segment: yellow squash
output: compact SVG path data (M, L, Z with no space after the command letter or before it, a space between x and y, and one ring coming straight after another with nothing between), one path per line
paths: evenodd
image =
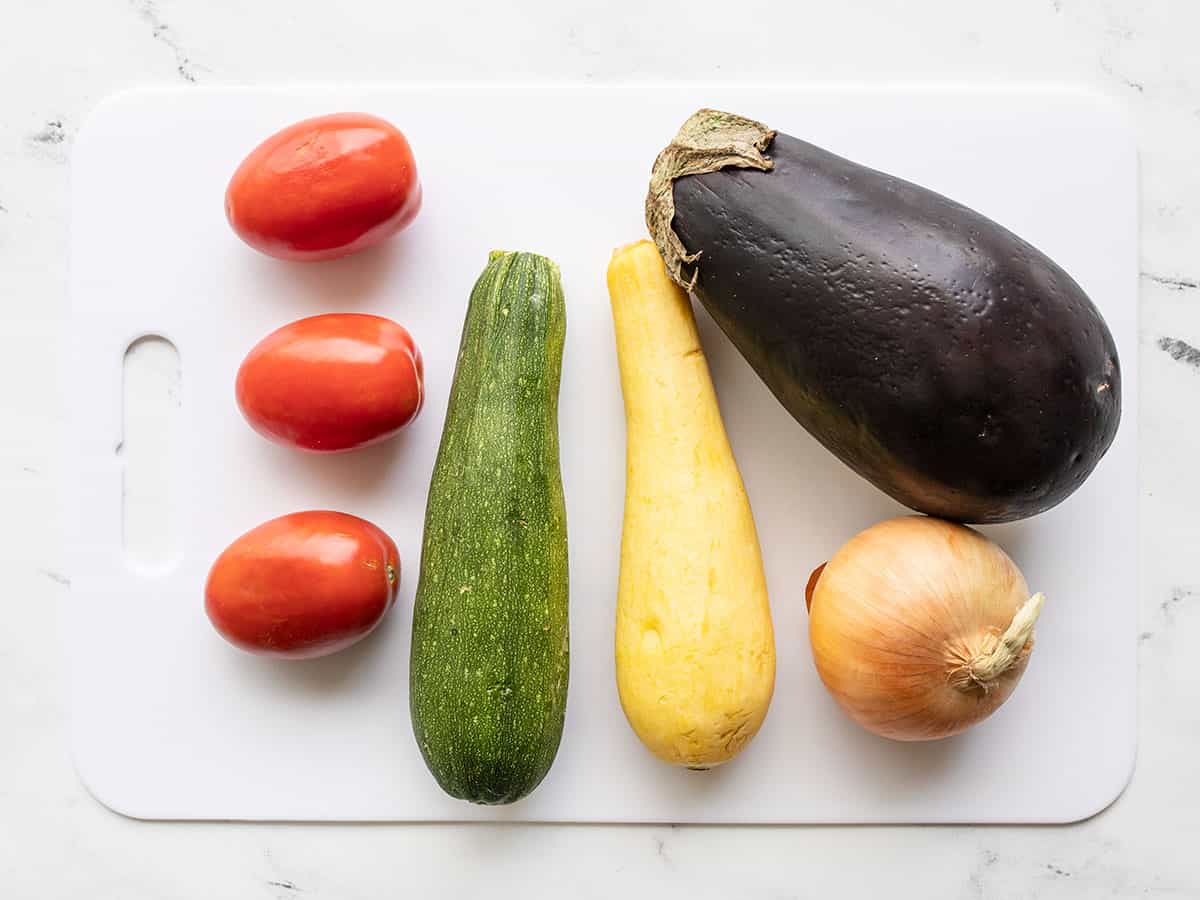
M669 279L655 245L646 240L615 251L607 273L627 423L626 490L616 622L616 672L621 703L633 730L654 754L668 763L706 769L730 760L751 740L763 722L773 691L775 671L774 637L759 543L748 498L725 431L688 296Z

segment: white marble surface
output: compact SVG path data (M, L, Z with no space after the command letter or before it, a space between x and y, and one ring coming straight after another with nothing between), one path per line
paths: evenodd
M0 42L0 393L6 421L0 436L0 568L6 579L0 661L0 894L17 898L362 898L520 893L523 897L611 897L616 892L697 897L1193 898L1200 895L1200 871L1192 854L1200 835L1200 688L1190 641L1200 641L1200 575L1192 553L1200 533L1200 419L1192 412L1200 384L1200 228L1200 5L1191 0L1050 0L794 3L743 0L721 17L705 2L674 12L623 0L498 4L350 2L299 0L2 0ZM1131 786L1112 808L1084 824L1059 828L727 828L151 824L122 819L96 804L76 781L66 752L60 630L69 573L62 570L63 455L68 438L61 376L68 166L73 136L88 110L107 93L137 84L355 80L630 81L715 78L800 81L1049 82L1089 85L1126 103L1138 128L1142 166L1142 554L1139 763Z

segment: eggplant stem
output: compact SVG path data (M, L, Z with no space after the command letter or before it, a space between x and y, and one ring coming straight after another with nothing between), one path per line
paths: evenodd
M689 253L672 227L675 213L673 186L677 179L690 175L702 174L729 167L771 170L773 162L763 154L775 136L775 132L761 123L734 114L706 108L696 112L686 121L670 144L661 152L654 163L645 209L647 227L662 256L670 278L686 290L691 290L699 273L695 268L689 278L684 268L696 262L700 255L700 250Z
M1040 592L1033 595L1018 609L1008 627L992 649L978 654L952 674L952 682L961 690L982 689L986 694L995 682L1024 655L1026 647L1033 638L1034 627L1044 604L1044 595Z

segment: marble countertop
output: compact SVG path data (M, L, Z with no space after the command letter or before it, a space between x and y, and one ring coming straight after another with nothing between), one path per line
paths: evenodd
M0 885L14 898L372 898L409 893L453 897L510 891L528 897L608 897L618 890L681 896L1002 898L1200 897L1200 871L1190 853L1200 837L1200 685L1189 640L1200 641L1200 577L1190 553L1199 537L1200 419L1190 413L1192 396L1200 396L1200 177L1200 5L1188 0L1011 0L995 4L862 2L787 5L751 0L726 8L698 1L684 11L646 3L418 4L268 0L246 3L192 0L48 0L8 5L0 46L0 388L7 420L0 443L0 565L7 579L0 636ZM59 635L71 573L63 569L64 456L69 436L61 368L65 319L68 164L78 126L99 99L137 85L348 81L563 81L606 83L668 79L802 82L1047 83L1087 86L1121 101L1136 123L1141 157L1141 589L1139 758L1130 788L1109 810L1082 824L1065 827L736 827L160 824L121 819L90 799L72 772L65 734L64 669Z

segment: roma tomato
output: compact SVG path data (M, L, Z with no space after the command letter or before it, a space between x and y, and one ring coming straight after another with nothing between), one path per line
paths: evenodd
M406 329L386 318L361 314L326 314L298 320L271 333L252 349L240 367L236 380L236 398L242 413L256 431L274 441L317 452L334 452L357 448L386 439L408 424L420 411L424 394L422 356Z
M381 118L359 113L341 113L301 121L280 131L255 148L237 169L226 190L225 213L235 232L249 245L273 257L294 260L324 260L346 255L379 243L412 222L421 205L421 189L412 150L402 132Z
M400 565L396 545L385 533L371 523L351 515L329 511L307 511L272 519L241 536L220 555L209 572L205 593L206 614L218 632L233 645L256 654L290 658L309 658L331 654L363 638L377 625L394 601L400 576Z

